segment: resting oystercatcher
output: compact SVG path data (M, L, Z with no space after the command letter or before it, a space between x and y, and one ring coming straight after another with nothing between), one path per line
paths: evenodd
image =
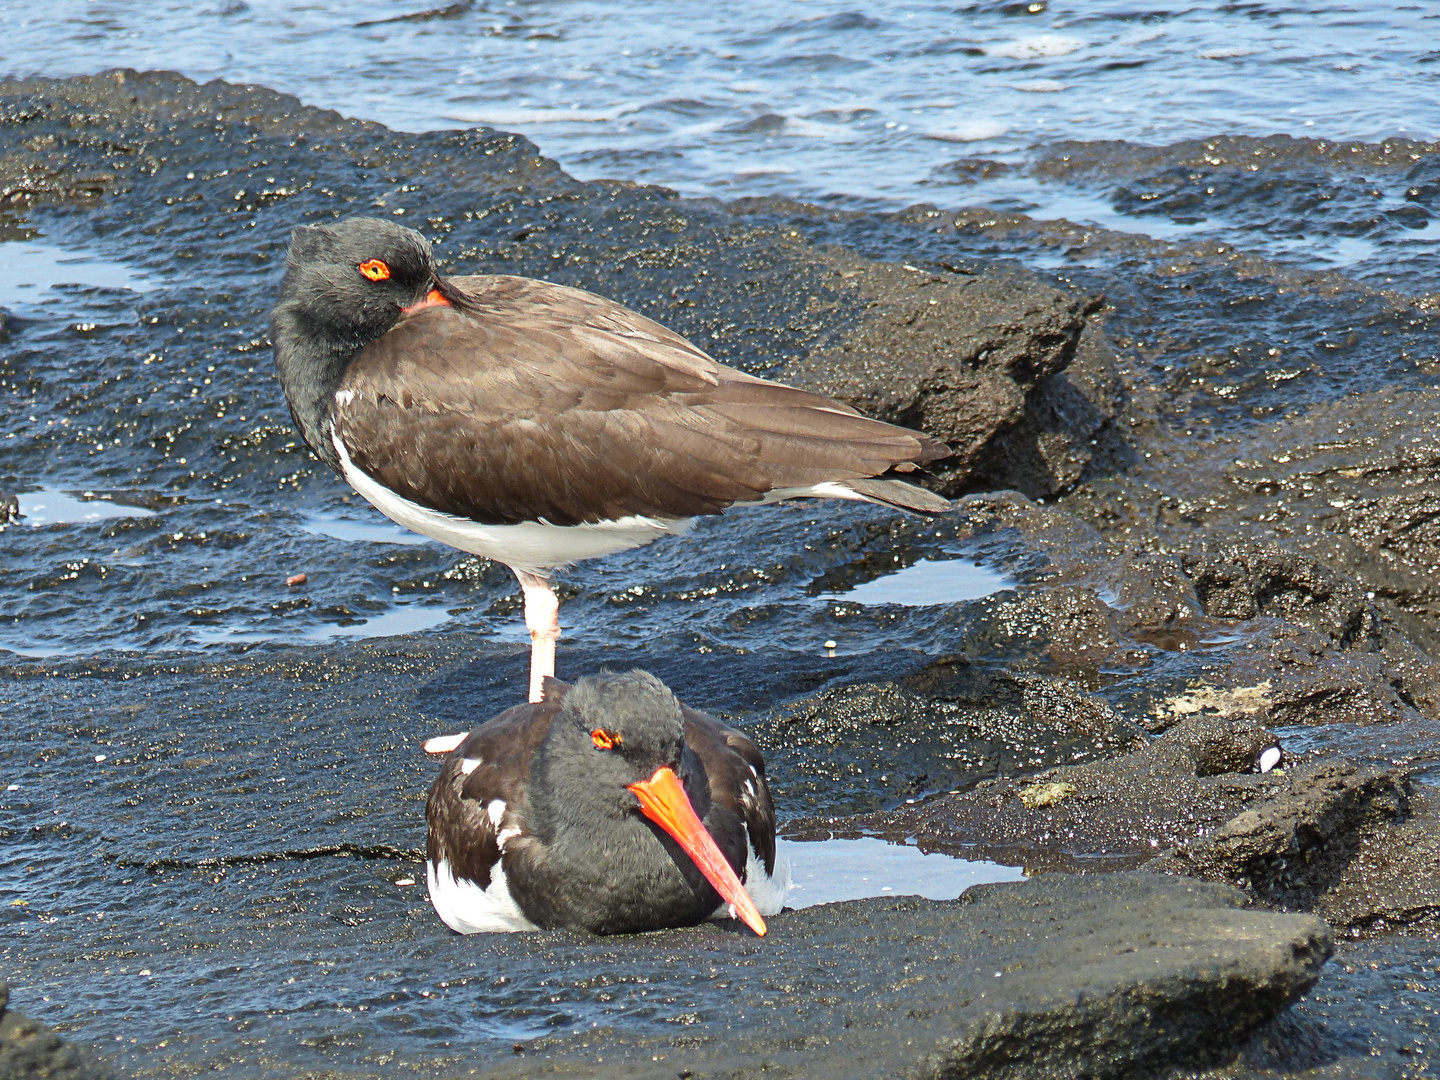
M950 453L945 445L921 433L870 419L823 396L763 380L719 364L679 335L612 301L578 289L515 276L441 277L424 236L386 220L350 219L294 230L271 331L278 372L294 420L310 449L380 511L408 529L511 567L521 583L532 644L530 701L540 701L543 679L553 675L559 604L548 579L555 568L685 532L697 515L721 513L731 506L803 497L858 499L924 513L948 511L948 501L893 476Z
M427 879L432 903L443 922L461 934L563 928L610 934L692 925L728 912L764 936L764 916L780 912L790 886L789 862L776 854L775 817L760 752L745 735L679 703L666 685L644 671L583 677L572 687L548 678L543 701L513 707L459 739L430 790L427 806Z

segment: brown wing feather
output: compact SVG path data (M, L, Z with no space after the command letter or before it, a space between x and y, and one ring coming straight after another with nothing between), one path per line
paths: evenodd
M492 867L501 858L496 830L486 810L492 799L504 800L508 810L523 817L525 788L529 774L529 764L559 711L558 696L552 695L543 703L515 706L473 730L446 759L430 791L427 803L427 858L431 863L447 858L456 877L471 879L484 889L489 887ZM466 776L461 767L465 759L479 759L481 763Z
M896 466L937 459L949 451L925 435L863 417L852 409L809 392L758 379L719 364L679 336L622 306L576 289L521 278L475 277L450 281L467 298L462 309L438 307L416 313L359 352L345 372L332 419L354 463L385 486L424 506L494 525L536 520L567 526L634 515L673 518L720 512L735 502L755 501L774 489L880 476Z
M745 823L749 840L768 875L774 873L776 846L776 818L772 799L765 776L763 757L752 741L741 732L704 713L682 706L686 724L686 743L701 759L709 776L712 800L730 809Z

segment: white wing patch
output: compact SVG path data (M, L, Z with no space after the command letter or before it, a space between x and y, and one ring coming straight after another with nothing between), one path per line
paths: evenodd
M355 395L353 391L348 389L340 389L335 393L334 398L337 406L344 407L354 400Z
M462 731L461 733L434 737L425 741L422 746L426 754L448 754L459 746L470 733Z
M456 879L448 860L443 859L438 862L427 862L427 883L431 902L442 921L459 934L532 931L540 928L523 915L510 893L502 861L498 859L491 869L491 880L488 888L482 889L474 881Z
M463 775L468 776L478 767L483 763L483 758L476 757L462 759L460 768Z

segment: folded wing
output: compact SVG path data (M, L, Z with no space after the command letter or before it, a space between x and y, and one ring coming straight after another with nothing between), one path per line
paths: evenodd
M948 504L885 474L946 455L946 447L920 433L870 419L819 395L758 379L719 364L679 336L621 306L583 291L529 279L498 276L454 279L449 283L464 297L460 306L423 309L362 350L347 368L335 399L333 426L355 465L387 487L422 506L493 525L539 520L562 526L639 516L675 519L721 511L735 503L763 501L771 492L804 490L820 484L860 480L866 497L932 511Z

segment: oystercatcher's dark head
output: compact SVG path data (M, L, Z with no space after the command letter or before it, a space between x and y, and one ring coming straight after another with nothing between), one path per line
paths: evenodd
M418 232L382 219L354 218L327 225L301 226L292 233L280 303L297 306L311 321L311 331L349 343L363 344L386 333L398 320L404 310L422 304L440 282L429 242Z
M623 830L607 828L607 822L619 824L643 814L663 837L674 841L710 885L758 935L766 932L765 924L732 867L701 820L710 807L708 786L688 783L699 762L685 745L685 724L679 703L665 684L642 670L619 674L604 674L580 679L567 696L536 761L532 799L537 834L550 841L573 829L591 839L609 835L618 841Z
M271 335L280 379L297 425L310 447L334 469L340 467L321 422L348 360L362 347L387 333L404 315L432 306L450 305L457 298L438 273L429 242L419 233L384 219L354 218L330 224L299 227L293 231L279 300L272 313Z

